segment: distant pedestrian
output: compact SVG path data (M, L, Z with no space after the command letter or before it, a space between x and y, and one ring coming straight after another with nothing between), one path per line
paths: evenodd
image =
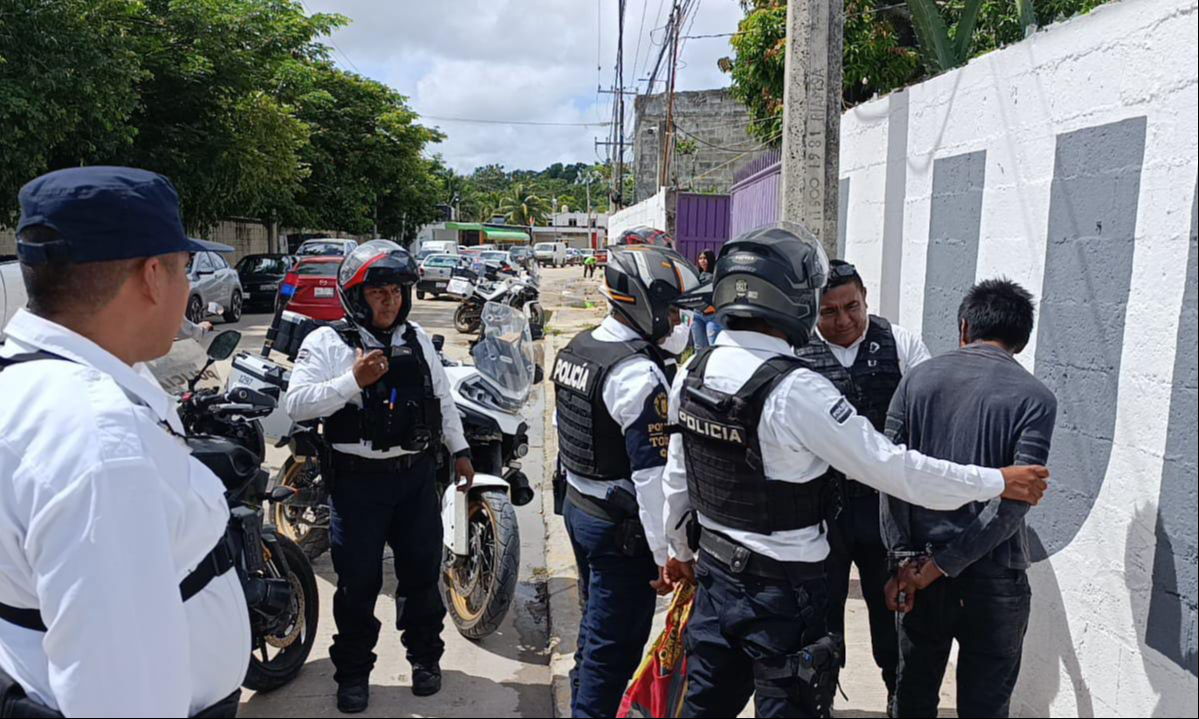
M595 274L598 265L598 261L594 255L589 255L584 261L584 278L593 278Z
M714 315L710 316L703 312L697 312L693 313L692 332L693 341L696 351L707 349L714 343L714 339L711 325L714 319ZM700 271L700 285L705 285L712 282L716 265L716 257L714 252L710 250L705 250L698 256L698 267Z

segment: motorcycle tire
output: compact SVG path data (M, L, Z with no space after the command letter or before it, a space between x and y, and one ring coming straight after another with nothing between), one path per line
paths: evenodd
M473 334L479 330L481 323L481 314L477 312L468 304L464 303L459 306L455 313L454 321L455 329L461 334Z
M483 491L473 498L470 507L470 537L472 556L461 561L447 549L441 585L445 606L459 633L468 640L479 641L497 632L507 616L513 600L520 568L520 534L515 509L506 493L494 491Z
M331 546L328 526L329 510L319 511L309 519L325 526L309 527L298 524L293 516L294 510L285 503L273 503L270 509L272 522L280 534L298 545L310 561L315 562L326 553L330 551ZM293 457L289 457L283 468L279 485L294 489L312 480L303 474L309 471L309 462L316 468L317 464L315 459L298 461ZM319 467L317 471L319 478Z
M317 637L320 614L319 592L313 567L300 547L285 537L278 536L279 549L285 556L293 589L297 591L297 598L293 605L293 611L298 615L302 614L302 622L288 638L272 637L254 637L255 647L243 687L249 690L264 694L276 691L290 684L301 672L311 654ZM267 653L268 643L280 650L272 657L258 655ZM280 568L282 564L278 558L271 557L272 567Z

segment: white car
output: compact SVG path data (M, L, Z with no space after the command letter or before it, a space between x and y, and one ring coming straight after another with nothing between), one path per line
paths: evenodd
M324 239L314 239L303 242L296 251L296 257L331 256L338 256L345 257L352 253L358 246L357 240L326 238Z
M147 363L164 390L171 394L180 394L187 388L187 383L204 366L206 358L204 348L193 339L184 339L175 341L171 352L166 357ZM18 262L0 263L0 343L4 340L3 329L15 314L27 305L27 297ZM215 369L211 368L204 375L202 385L209 386L215 382L219 384L220 378Z
M538 243L534 248L534 259L540 266L565 267L568 261L568 249L565 242L546 242Z

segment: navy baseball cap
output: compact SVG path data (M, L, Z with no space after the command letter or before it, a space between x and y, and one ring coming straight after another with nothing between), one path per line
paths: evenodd
M141 259L183 252L224 251L226 246L191 239L185 234L178 195L172 184L163 176L143 170L114 167L84 167L56 171L33 180L20 191L19 200L22 212L17 231L19 260L24 264L34 266L57 262L80 263ZM42 226L58 232L59 239L50 243L25 243L19 238L26 229Z

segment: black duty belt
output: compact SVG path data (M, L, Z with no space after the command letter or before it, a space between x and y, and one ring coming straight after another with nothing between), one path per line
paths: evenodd
M64 715L54 711L28 698L23 688L2 670L0 670L0 717L19 719L64 719ZM195 719L233 719L237 717L242 695L240 689L218 703L194 715Z
M206 589L213 581L234 569L236 560L224 536L221 540L194 571L188 575L180 585L180 591L183 602L186 603ZM48 630L38 609L20 609L0 603L0 620L27 630L45 634Z
M757 553L719 534L704 529L700 542L700 547L705 556L719 563L730 573L736 576L749 576L761 579L790 583L823 579L827 576L824 563L781 562Z
M612 524L620 524L631 519L639 519L638 514L632 514L619 508L610 502L585 495L572 486L568 486L566 499L569 503L582 512L595 519Z
M382 459L367 458L338 451L334 451L333 461L335 469L342 473L373 473L377 474L406 471L410 470L427 457L428 453L402 455L398 457Z
M870 497L877 497L880 493L876 489L855 480L845 480L845 490L846 496L850 499L858 499Z

